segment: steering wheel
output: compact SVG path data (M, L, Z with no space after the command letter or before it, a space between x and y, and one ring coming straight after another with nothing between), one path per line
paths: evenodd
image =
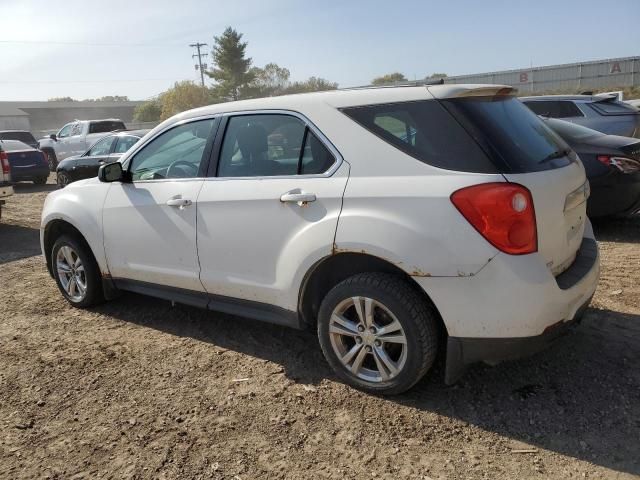
M185 160L177 160L172 162L167 169L165 178L185 178L193 176L193 177L197 176L197 169L192 163ZM186 169L180 167L187 167Z

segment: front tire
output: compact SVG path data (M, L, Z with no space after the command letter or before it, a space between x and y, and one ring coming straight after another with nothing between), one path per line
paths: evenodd
M421 295L405 280L395 275L380 273L363 273L351 277L336 285L327 295L321 305L318 317L318 334L321 347L325 357L336 373L343 381L356 388L373 393L392 395L404 392L417 383L431 367L436 357L438 342L438 328L437 315Z
M59 188L63 188L69 184L70 182L71 184L71 179L67 173L61 171L57 173L57 184Z
M86 308L100 303L104 300L102 286L98 266L86 242L69 235L63 235L54 242L51 254L52 270L58 287L65 298L72 305L79 308Z

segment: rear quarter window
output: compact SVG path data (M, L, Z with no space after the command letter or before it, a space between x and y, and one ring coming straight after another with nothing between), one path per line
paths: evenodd
M342 109L343 113L386 142L422 162L442 169L479 173L496 173L496 167L474 140L437 100L420 101L352 107Z

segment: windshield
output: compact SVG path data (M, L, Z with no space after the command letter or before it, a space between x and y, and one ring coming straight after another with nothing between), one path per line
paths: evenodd
M526 173L564 167L573 161L576 157L564 140L552 130L519 100L510 96L498 96L494 97L473 97L443 100L443 104L456 118L489 154L500 170L505 173Z
M571 142L578 142L586 139L605 135L602 133L597 131L583 126L560 120L552 119L543 119L544 122L553 130L565 140Z

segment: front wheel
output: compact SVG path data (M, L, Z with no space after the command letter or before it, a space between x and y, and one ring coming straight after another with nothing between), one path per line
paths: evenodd
M59 188L63 188L66 186L70 183L71 183L71 179L67 173L63 172L58 172L57 175L57 184Z
M63 235L54 242L51 254L52 270L59 289L68 302L77 307L84 308L95 305L103 301L103 293L98 266L86 242L68 235Z
M46 149L42 151L46 156L50 171L53 172L55 171L58 164L56 155L54 151L50 149Z
M409 389L427 373L436 358L438 339L438 324L436 314L425 300L406 280L394 275L379 273L366 273L353 276L336 285L327 295L321 304L318 320L318 334L322 350L328 362L342 380L355 387L372 393L399 394Z

